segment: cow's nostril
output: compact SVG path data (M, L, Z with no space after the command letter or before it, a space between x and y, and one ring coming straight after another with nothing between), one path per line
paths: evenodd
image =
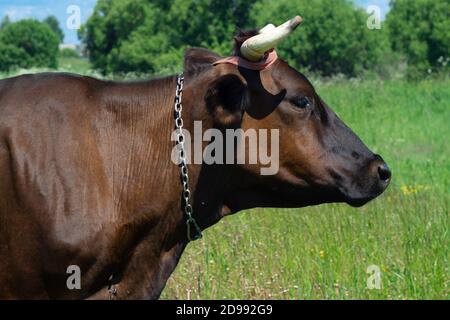
M389 168L386 163L384 163L378 166L378 170L379 178L383 181L388 181L391 177L391 172Z

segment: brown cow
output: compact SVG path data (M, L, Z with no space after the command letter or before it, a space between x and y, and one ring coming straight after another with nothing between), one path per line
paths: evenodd
M47 73L21 76L0 81L0 298L7 299L151 299L158 298L188 242L179 167L172 162L174 115L173 107L176 88L176 77L125 83L103 81L76 75ZM194 120L201 120L204 128L279 129L279 171L274 175L260 176L258 164L193 164L188 166L195 218L202 229L208 228L227 215L253 207L301 207L329 202L344 202L358 207L381 194L389 184L391 173L381 157L372 153L320 98L309 81L280 58L265 64L271 48L301 22L297 18L280 28L269 26L259 32L241 32L236 39L235 54L240 56L241 64L216 63L222 57L203 49L191 49L186 53L184 70L186 78L182 101L184 126L189 131L193 129ZM81 289L67 288L68 267L75 265L81 272ZM262 68L242 67L243 60ZM114 292L107 290L113 284Z

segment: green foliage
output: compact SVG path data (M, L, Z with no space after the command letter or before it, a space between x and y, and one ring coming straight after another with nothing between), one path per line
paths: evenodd
M137 29L143 28L144 24L152 26L154 23L153 19L157 17L154 13L154 6L147 4L145 0L129 1L111 1L99 0L92 15L80 31L80 36L86 45L92 63L94 68L103 70L104 72L121 71L125 71L122 66L118 66L121 62L119 58L122 53L124 44L133 38ZM144 71L152 71L149 66L145 66L141 61L140 68ZM152 32L147 36L151 37ZM147 40L143 37L142 41ZM151 55L151 52L146 53Z
M64 48L59 51L59 57L64 58L79 58L80 56L80 55L76 50L69 48Z
M177 47L186 46L200 46L208 48L224 55L230 54L233 43L233 36L237 29L247 27L249 11L255 1L241 0L232 1L210 0L175 0L170 11L168 13L167 22L170 26L168 35L174 38L174 43Z
M396 0L391 2L391 10L388 14L386 20L389 29L392 48L396 51L402 52L406 55L409 66L410 75L415 77L425 73L429 70L433 71L440 68L450 60L450 21L449 17L450 9L450 1L446 0L417 0L413 1L405 0Z
M90 54L91 61L95 67L107 73L112 72L172 72L181 68L182 56L186 47L195 46L204 46L223 54L229 54L232 46L232 36L238 25L242 26L248 19L248 9L253 1L245 0L236 0L231 3L219 0L177 0L161 1L139 0L99 0L93 14L82 28L80 35Z
M8 15L4 16L4 17L0 23L0 30L7 26L7 25L11 23L10 19Z
M388 44L387 35L383 30L369 30L366 26L367 15L350 1L342 0L319 0L312 2L305 0L261 0L257 1L237 0L231 2L219 0L176 0L162 1L140 0L99 0L93 14L83 28L80 34L90 53L90 58L94 66L106 73L135 71L164 73L181 69L182 55L186 47L198 46L205 47L224 55L229 55L233 44L233 35L238 28L261 27L270 22L280 24L298 13L305 17L304 25L280 47L280 54L296 67L306 67L324 75L331 75L337 73L353 76L360 74L362 70L374 68L379 65L382 56L387 53Z
M0 31L0 51L3 58L0 64L1 68L0 70L7 71L12 68L49 67L53 68L57 67L58 41L57 37L47 24L31 19L29 20L23 20L9 24Z
M0 42L0 71L6 71L8 72L19 67L24 65L28 59L26 52L21 48L19 48L13 45L8 44L4 44Z
M378 64L388 44L386 35L383 30L369 30L366 25L367 16L365 12L355 7L353 3L345 0L317 0L312 2L307 0L261 0L254 6L251 15L255 26L262 27L269 22L279 24L299 13L304 19L303 23L296 32L289 36L278 48L280 55L292 65L299 68L307 68L326 76L338 73L354 76L360 73L364 69L372 69Z
M46 23L57 36L59 40L60 43L62 43L64 39L64 33L62 30L56 17L51 15L52 16L49 16L42 22Z

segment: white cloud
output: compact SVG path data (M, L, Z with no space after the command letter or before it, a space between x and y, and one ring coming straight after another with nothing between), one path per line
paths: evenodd
M40 19L44 18L50 14L51 14L51 9L49 8L38 6L6 6L2 8L2 16L8 15L11 20L15 21L26 18L33 18Z

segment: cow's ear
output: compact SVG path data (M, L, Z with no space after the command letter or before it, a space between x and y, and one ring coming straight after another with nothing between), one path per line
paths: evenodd
M205 49L199 48L191 48L186 50L184 60L184 74L189 77L192 77L204 71L213 67L213 63L222 58L215 53L211 51Z
M221 76L210 84L205 95L205 100L208 111L211 113L216 124L226 128L239 126L244 112L247 108L250 100L247 85L237 75L231 74Z

